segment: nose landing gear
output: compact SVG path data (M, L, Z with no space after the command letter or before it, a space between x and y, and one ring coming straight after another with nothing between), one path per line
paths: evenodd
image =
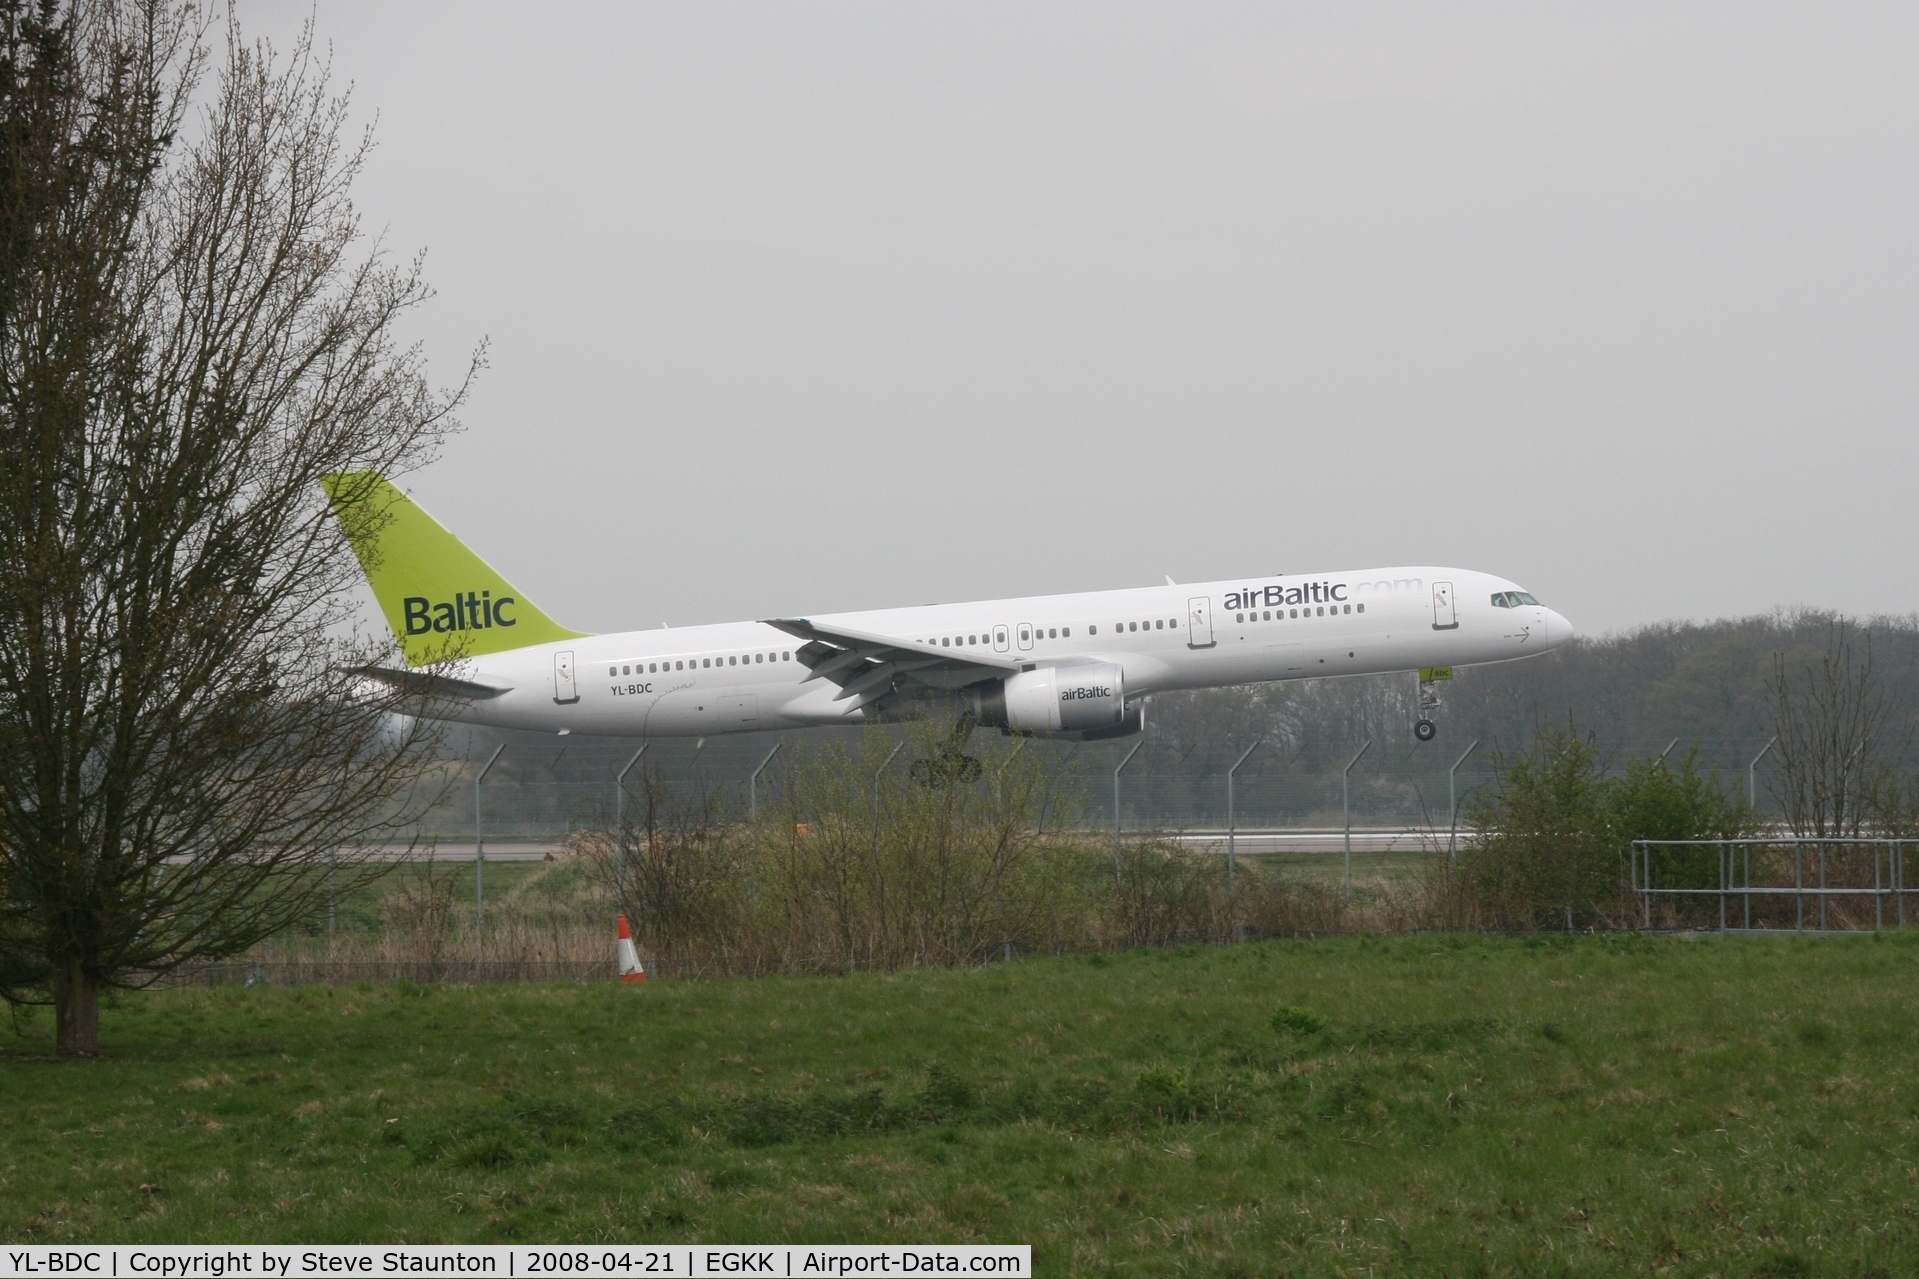
M1437 688L1438 682L1451 680L1453 676L1452 668L1448 667L1421 668L1418 672L1418 710L1420 717L1414 725L1414 736L1420 743L1432 741L1437 735L1438 727L1430 715L1442 706L1442 699Z

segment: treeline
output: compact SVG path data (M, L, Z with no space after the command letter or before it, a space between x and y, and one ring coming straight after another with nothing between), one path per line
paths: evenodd
M1508 753L1522 749L1546 728L1577 724L1606 756L1628 757L1657 751L1673 740L1698 747L1705 767L1742 768L1776 732L1772 679L1780 663L1791 671L1818 665L1828 650L1839 614L1808 610L1782 611L1743 619L1659 623L1612 635L1579 640L1536 658L1457 670L1454 680L1441 685L1445 706L1435 717L1443 729L1434 753L1454 754L1477 737L1488 748ZM1396 745L1410 743L1410 727L1418 717L1416 678L1409 674L1312 681L1169 695L1153 699L1148 730L1153 742L1184 757L1195 771L1225 766L1239 745L1259 738L1283 748L1292 767L1305 771L1336 770L1367 737ZM1895 724L1919 722L1919 617L1877 617L1849 624L1870 660Z

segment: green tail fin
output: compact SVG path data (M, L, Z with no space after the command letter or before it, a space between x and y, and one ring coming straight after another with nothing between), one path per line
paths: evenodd
M409 664L417 666L454 658L477 656L582 636L555 623L385 478L374 472L348 472L322 476L321 484Z

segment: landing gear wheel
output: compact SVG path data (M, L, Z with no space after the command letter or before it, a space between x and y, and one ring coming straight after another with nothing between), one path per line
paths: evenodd
M1426 719L1421 719L1414 725L1414 734L1417 740L1424 742L1432 741L1437 735L1437 726L1433 721Z

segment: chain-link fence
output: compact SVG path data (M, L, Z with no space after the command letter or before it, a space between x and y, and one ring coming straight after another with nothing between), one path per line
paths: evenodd
M1359 760L1346 767L1367 739L1353 740L1338 757L1301 752L1279 741L1261 741L1235 773L1231 766L1254 741L1219 740L1194 747L1139 738L1081 744L1013 739L980 731L963 749L989 767L1017 752L1031 753L1056 771L1061 802L1070 806L1079 827L1133 832L1242 829L1423 828L1446 831L1476 795L1496 781L1497 745L1442 738L1433 742L1375 739ZM511 735L481 787L473 784L498 739L482 738L447 763L444 794L421 824L421 836L451 844L483 831L488 839L556 841L579 829L610 826L646 785L675 800L709 802L733 817L778 801L784 771L802 751L847 750L855 736L841 733L756 734L697 741L630 742ZM1730 741L1621 743L1610 752L1618 761L1698 748L1702 763L1727 789L1750 795L1763 817L1771 808L1763 768L1750 763L1764 743ZM881 787L910 785L914 749L906 749L874 781Z

